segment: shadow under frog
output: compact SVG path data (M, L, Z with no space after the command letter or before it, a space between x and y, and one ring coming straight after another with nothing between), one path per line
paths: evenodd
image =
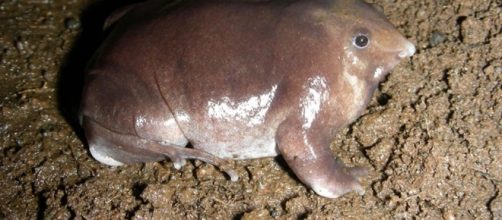
M350 191L365 193L357 178L366 172L361 168L350 168L337 161L329 148L333 133L355 120L366 107L377 85L399 61L414 54L416 48L407 40L376 10L362 1L335 0L243 2L211 1L189 1L172 8L163 1L155 0L135 5L119 12L107 23L113 30L96 54L87 73L81 106L81 121L93 157L103 163L114 166L132 163L164 160L167 155L178 169L183 165L186 159L198 159L218 166L235 181L239 176L224 164L227 159L252 159L281 155L297 177L322 197L336 198ZM193 148L186 147L190 142Z
M85 68L89 62L88 62L99 46L107 32L103 30L103 24L113 10L117 8L128 7L124 5L131 5L135 0L107 0L105 1L96 1L86 7L82 12L78 21L78 26L71 28L69 26L67 31L78 31L79 33L75 39L70 52L64 57L64 61L59 71L57 90L57 98L58 108L65 119L73 128L77 135L82 139L84 136L81 127L77 121L78 108L82 94L83 83L84 79ZM73 21L71 17L64 22Z

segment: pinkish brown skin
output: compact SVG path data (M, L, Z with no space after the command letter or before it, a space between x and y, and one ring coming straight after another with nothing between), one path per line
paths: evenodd
M355 120L365 108L377 85L400 60L414 54L415 48L379 13L366 3L352 0L270 1L253 2L191 1L173 7L157 0L135 6L115 23L112 32L97 54L88 71L82 104L82 121L92 155L101 162L111 165L163 160L166 156L172 159L176 168L182 167L186 159L199 159L220 167L235 181L238 176L230 169L225 168L225 159L250 159L281 155L299 179L321 196L335 198L351 191L365 193L357 178L364 170L345 166L336 160L329 148L333 133ZM357 48L353 40L362 34L370 38L367 47ZM187 148L189 142L194 148Z

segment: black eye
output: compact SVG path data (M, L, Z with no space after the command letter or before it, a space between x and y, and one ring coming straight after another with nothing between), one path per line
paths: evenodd
M362 49L366 48L369 44L370 42L369 37L363 34L357 34L353 39L353 45L358 48L361 49Z

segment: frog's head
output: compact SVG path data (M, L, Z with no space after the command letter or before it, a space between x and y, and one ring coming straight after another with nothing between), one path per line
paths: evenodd
M382 80L388 72L392 70L401 60L411 56L415 53L415 46L400 33L385 17L381 12L375 9L372 5L360 0L331 0L332 17L331 21L336 23L336 31L343 30L339 35L339 45L341 45L343 53L341 57L344 68L342 73L349 77L356 77L370 83L376 84Z

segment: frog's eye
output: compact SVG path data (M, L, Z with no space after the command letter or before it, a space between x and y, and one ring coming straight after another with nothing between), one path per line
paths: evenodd
M368 35L359 33L354 36L352 42L355 47L359 49L362 49L367 48L370 43L370 39Z

